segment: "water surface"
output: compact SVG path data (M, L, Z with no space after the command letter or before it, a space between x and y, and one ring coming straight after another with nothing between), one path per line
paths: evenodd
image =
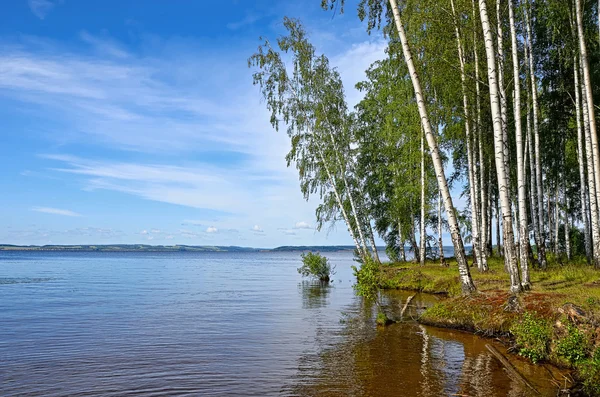
M373 308L354 295L351 253L327 254L338 270L329 286L302 280L295 270L301 265L298 253L103 253L3 252L0 256L0 396L251 396L280 395L319 396L430 396L434 395L511 396L530 395L511 379L485 349L486 341L471 335L405 323L383 328L374 327ZM544 395L556 395L549 369L518 361L519 367ZM392 293L385 297L390 311L396 313L408 294ZM421 296L414 300L409 315L437 298Z

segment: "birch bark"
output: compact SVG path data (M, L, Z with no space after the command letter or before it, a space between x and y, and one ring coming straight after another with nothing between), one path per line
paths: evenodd
M528 53L530 84L533 112L533 122L535 161L536 185L538 216L538 224L540 237L538 243L538 260L541 268L545 269L547 265L545 250L545 232L543 212L543 187L540 148L539 123L539 110L537 92L537 86L534 68L532 45L531 26L531 22L526 8L524 11L525 17L526 33L526 44Z
M424 133L422 130L421 139L421 201L420 224L420 248L421 254L420 263L424 267L426 254L426 249L425 245L426 241L425 228L425 199L426 201L425 192L425 154L424 137Z
M484 34L488 71L488 77L494 134L495 160L496 165L500 200L502 208L502 211L505 252L505 263L508 269L511 283L510 290L514 293L522 291L522 289L514 243L512 220L509 193L509 189L504 159L504 143L502 131L502 121L500 107L500 96L498 92L498 85L494 46L493 36L488 16L486 0L479 0L479 6L482 28Z
M600 264L600 231L598 202L595 194L596 188L593 152L588 109L585 103L586 91L582 88L581 92L582 104L582 112L584 129L586 158L587 160L587 170L589 193L590 213L590 217L592 244L592 252L594 265L597 266ZM579 65L580 73L582 72L581 62Z
M465 128L467 152L467 162L469 186L469 191L471 200L472 226L472 241L473 251L477 259L477 264L479 271L487 271L487 261L483 252L483 239L480 239L479 217L480 215L478 201L479 192L477 190L477 176L475 168L472 146L470 110L468 103L468 96L466 82L465 62L464 49L455 8L454 0L451 0L451 6L455 28L455 32L461 76L461 85L463 97L463 105Z
M580 185L580 197L582 213L582 219L584 226L584 237L586 256L588 263L592 260L592 252L588 202L587 195L587 185L585 169L586 165L584 147L583 131L581 116L581 98L579 82L579 71L577 57L574 57L574 64L575 100L577 126L577 152L579 169Z
M511 40L511 46L513 69L514 91L514 117L515 123L517 171L519 223L519 229L520 245L519 256L521 271L521 283L524 289L530 289L530 281L528 265L528 247L529 243L526 198L526 185L522 127L521 120L521 94L518 51L517 38L513 6L513 0L508 0L509 6L509 17Z
M441 193L439 193L438 200L438 237L439 253L440 265L443 266L447 266L445 260L443 248L442 229L442 197Z
M593 201L592 196L594 196L597 203L600 196L600 154L598 150L598 140L596 128L595 112L594 105L588 57L583 27L582 7L581 0L575 0L576 21L578 41L579 41L580 62L583 78L584 104L587 108L589 127L591 139L591 151L587 154L593 158L593 164L595 188L593 192L590 185L590 201ZM595 266L600 268L600 246L594 245L594 252Z
M436 139L433 133L426 107L419 77L416 70L396 0L389 0L396 26L402 46L403 54L409 70L414 89L422 126L424 130L429 147L438 183L439 189L441 190L449 225L459 272L462 290L463 294L469 294L475 290L475 286L472 280L469 269L462 239L452 199L446 179L440 154Z

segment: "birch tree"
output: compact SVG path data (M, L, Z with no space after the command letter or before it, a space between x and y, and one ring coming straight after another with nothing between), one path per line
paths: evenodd
M422 267L425 263L426 255L426 237L425 230L426 232L425 215L426 196L425 189L426 191L425 182L425 152L424 137L425 133L423 132L421 135L421 181L421 199L420 226L420 263Z
M249 66L259 68L253 75L254 83L259 86L271 113L271 123L277 130L281 121L286 124L292 147L287 156L288 165L295 163L300 175L301 189L306 198L315 193L319 193L324 203L316 210L321 214L326 214L327 219L336 220L336 212L341 213L362 260L370 258L364 234L366 220L363 213L359 213L348 178L347 166L340 159L341 153L348 153L350 144L347 134L349 130L349 118L345 110L343 87L338 73L330 68L328 59L324 56L316 56L314 48L308 41L304 30L298 21L285 17L284 23L289 35L278 39L277 43L280 50L284 52L290 51L293 56L293 72L289 74L279 52L273 49L267 40L249 60Z
M515 24L513 0L508 0L512 58L513 68L514 92L514 102L513 107L514 113L516 144L517 176L519 220L520 252L519 258L521 269L521 283L524 289L530 289L530 280L528 268L528 250L529 242L526 197L526 185L524 156L523 137L521 121L521 93L517 36Z
M487 62L488 66L488 77L490 96L491 109L493 121L494 136L495 158L498 182L499 197L502 208L502 222L504 237L505 264L510 274L510 288L511 292L521 292L522 288L515 249L514 242L509 189L504 159L504 143L502 129L502 117L500 109L500 96L498 90L498 84L495 55L493 36L488 16L486 0L479 0L479 6L482 28L484 35Z
M539 109L536 78L534 67L531 23L527 9L525 7L524 12L526 31L525 44L527 48L529 69L530 90L531 96L533 115L534 153L531 154L535 160L536 189L538 216L539 238L537 247L538 253L538 260L541 268L546 268L547 264L545 250L545 234L543 210L544 206L543 193L542 171L540 147L539 120Z
M590 196L595 196L596 203L600 197L600 155L598 147L598 139L596 129L596 125L594 104L588 54L583 25L583 14L581 0L575 0L575 6L577 34L579 44L580 62L583 78L583 105L587 110L589 130L589 134L591 139L591 149L587 156L592 158L595 189L593 192L590 184ZM594 249L594 261L596 267L600 267L600 246L595 244ZM592 203L595 199L589 198Z
M483 246L484 240L480 239L479 216L480 213L478 204L477 177L475 170L474 158L472 144L470 112L468 100L466 69L465 53L454 0L450 0L454 23L461 77L461 85L463 100L463 106L467 155L467 170L471 205L472 221L472 241L473 249L477 258L477 264L480 271L487 271L487 261L485 257ZM481 119L479 114L478 120Z
M586 257L589 263L592 258L592 247L590 226L588 198L587 190L586 169L585 171L586 164L584 148L584 142L581 109L581 92L579 82L579 75L578 58L576 55L573 60L574 84L575 92L576 125L577 131L577 151L579 171L580 193L580 202L582 213L582 218L584 226L584 238L586 254Z

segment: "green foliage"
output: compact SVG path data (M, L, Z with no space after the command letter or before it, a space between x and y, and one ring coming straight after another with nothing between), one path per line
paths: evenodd
M334 274L334 270L331 266L327 258L317 253L308 252L310 253L302 254L302 258L303 266L297 269L300 274L305 277L313 277L318 279L321 281L327 282L330 280L330 276Z
M532 312L525 312L520 320L511 327L510 332L512 333L519 348L519 354L530 359L532 362L536 363L548 357L548 347L552 333L552 328L547 320Z
M586 357L588 344L586 337L577 327L570 323L567 323L567 334L558 340L556 348L556 351L559 356L566 359L573 364L578 363Z
M593 356L589 358L581 362L581 363L578 367L578 374L580 379L582 380L584 391L591 396L596 395L600 395L600 347L595 350Z
M380 278L381 272L380 265L371 259L367 259L360 267L360 269L355 266L353 266L354 273L357 279L357 282L354 287L358 294L358 295L362 296L369 301L377 301L379 284L380 284Z
M380 326L385 326L388 322L389 320L385 313L379 311L376 318L376 324Z

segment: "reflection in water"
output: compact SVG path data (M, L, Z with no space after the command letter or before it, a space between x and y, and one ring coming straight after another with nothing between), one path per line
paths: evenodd
M301 262L299 253L104 253L0 253L0 396L56 397L75 396L233 396L441 396L449 394L490 397L527 395L516 382L511 381L485 348L486 341L469 334L420 326L413 321L425 307L438 301L436 296L417 295L403 317L409 321L383 328L375 326L376 307L354 295L351 253L327 254L339 271L332 285L303 282L296 270ZM545 395L555 395L546 369L514 359L515 367ZM389 317L397 319L410 293L387 292L380 298Z
M498 396L527 396L532 395L530 390L523 389L519 383L509 378L501 366L485 348L485 344L494 342L466 333L423 326L411 321L392 325L388 327L375 327L372 313L376 310L357 299L347 310L351 318L340 332L343 337L336 339L340 342L324 346L324 352L317 357L312 355L308 367L306 359L300 359L297 376L281 391L287 395L318 396L446 396L452 395L489 397ZM550 376L544 367L532 365L515 357L513 361L518 370L526 376L544 396L556 396L556 389L549 380ZM383 300L389 312L399 311L409 294L395 292ZM421 307L438 299L432 296L416 296L410 307L412 317L416 316Z
M429 364L429 336L425 327L420 327L423 339L421 359L421 375L425 381L422 384L422 391L424 395L429 395L430 393L428 381L429 377L429 370L428 372Z
M333 288L329 283L317 280L307 281L309 280L304 280L298 284L298 288L302 296L302 303L303 309L314 309L326 307L328 303L328 298L332 288Z

